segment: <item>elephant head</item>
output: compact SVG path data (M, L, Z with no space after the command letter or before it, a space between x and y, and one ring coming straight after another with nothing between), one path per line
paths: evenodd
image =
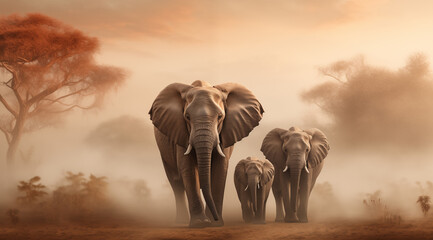
M249 190L252 198L253 206L255 213L257 210L257 190L264 186L273 179L275 173L274 166L270 162L266 160L262 160L255 158L247 157L249 158L239 161L235 169L235 174L237 181L241 183L242 186L246 186L244 190L245 191Z
M290 178L290 201L291 207L295 212L297 207L298 192L301 172L309 173L309 169L313 168L320 164L327 155L330 148L326 137L323 132L318 129L313 128L305 131L295 127L292 127L288 130L276 128L269 132L263 141L261 148L261 150L264 154L276 167L284 172L289 170Z
M215 149L221 156L225 157L221 147L224 148L231 146L236 142L247 136L252 129L257 126L262 117L263 109L261 105L254 95L247 89L240 85L232 83L221 84L213 87L206 82L198 80L189 85L178 83L171 84L161 91L155 100L149 112L152 121L155 127L173 142L187 149L185 155L190 154L192 150L196 154L200 186L207 205L211 211L215 220L218 220L218 216L210 190L211 159L212 153Z

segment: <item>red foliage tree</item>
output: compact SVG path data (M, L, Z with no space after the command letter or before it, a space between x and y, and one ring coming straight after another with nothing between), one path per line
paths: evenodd
M107 91L116 87L123 81L125 75L123 70L116 67L97 65L93 57L99 46L98 39L87 36L77 30L49 17L38 14L30 14L23 17L15 15L0 18L0 79L3 83L0 87L0 106L3 105L4 114L0 117L0 129L4 134L8 143L7 158L8 164L14 161L22 134L29 130L42 127L50 120L57 119L56 114L63 113L76 108L89 109L98 105Z

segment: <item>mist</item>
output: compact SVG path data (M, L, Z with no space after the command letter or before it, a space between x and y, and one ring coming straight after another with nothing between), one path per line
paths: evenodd
M17 189L18 183L39 175L47 193L40 201L47 203L53 200L53 193L61 187L69 186L65 179L69 172L82 175L88 182L90 175L105 177L104 201L95 213L111 221L128 221L151 226L173 226L175 215L175 203L172 190L167 180L153 134L153 127L147 113L156 95L167 85L174 82L189 84L198 78L215 85L226 82L236 82L245 86L255 94L265 109L264 118L248 137L237 143L230 162L226 184L223 214L227 224L242 222L241 209L233 183L234 168L238 161L249 156L264 157L259 149L266 134L276 127L288 129L293 126L307 129L315 127L321 129L328 137L331 148L310 199L309 216L311 222L324 222L332 220L376 220L382 218L363 202L381 199L380 212L384 209L407 220L422 218L422 213L416 201L420 195L433 195L431 183L433 128L433 85L430 64L433 51L431 44L429 8L411 4L375 3L368 1L357 5L352 0L340 6L337 0L327 4L315 3L277 4L273 6L258 3L247 6L243 3L191 3L184 5L179 2L143 4L129 0L130 5L123 5L116 11L108 3L101 7L102 2L93 3L83 11L79 19L68 9L79 9L83 1L54 6L47 0L35 8L27 1L6 4L0 2L2 14L23 13L36 11L58 18L101 40L101 49L95 59L104 64L122 67L130 72L124 84L113 93L107 94L104 103L99 109L87 111L73 111L59 122L55 119L44 120L48 127L29 132L24 135L16 163L12 169L6 166L6 140L0 140L0 223L10 221L4 213L9 209L21 209L16 199L23 195ZM275 217L275 202L271 192L267 206L267 221L272 222ZM6 111L0 107L0 124L10 121ZM62 221L72 221L67 215ZM21 221L26 221L21 212ZM417 11L405 11L409 8Z

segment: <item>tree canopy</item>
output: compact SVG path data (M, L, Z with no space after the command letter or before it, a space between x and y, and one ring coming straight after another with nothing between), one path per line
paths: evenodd
M53 114L63 113L76 108L89 109L98 106L107 91L118 87L123 81L125 77L125 71L117 67L100 65L95 62L94 55L99 50L99 43L97 39L86 35L80 31L49 17L39 14L31 14L24 16L12 15L0 19L0 79L3 83L0 87L0 102L4 109L0 108L0 113L8 113L1 115L0 129L4 134L9 145L8 154L8 161L13 159L23 132L36 128L43 127L46 123L56 119Z
M406 149L410 147L426 147L433 139L433 97L433 82L427 59L421 54L415 54L408 59L406 65L397 70L393 70L366 64L362 56L348 61L339 61L319 70L323 75L329 77L329 80L309 90L302 95L303 99L316 104L333 119L332 131L340 143L349 144L357 148L364 145L382 147L386 145Z

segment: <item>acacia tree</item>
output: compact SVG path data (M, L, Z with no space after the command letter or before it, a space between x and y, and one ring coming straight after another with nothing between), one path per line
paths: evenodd
M326 67L319 69L321 74L329 80L303 93L302 99L315 104L333 119L332 130L336 142L348 148L354 147L358 148L363 147L383 148L399 146L403 149L415 149L429 146L433 138L433 107L433 97L433 79L427 58L421 54L415 54L409 58L404 66L394 70L367 64L362 57L347 61L338 61Z
M24 194L24 196L17 197L17 201L21 204L26 205L31 205L35 203L37 201L43 196L47 194L47 192L43 190L46 189L46 186L40 183L37 183L42 179L38 176L36 176L27 181L20 181L18 187L17 185L18 190Z
M54 19L40 14L30 14L23 17L15 15L0 18L0 79L2 83L0 87L0 107L0 113L5 112L0 117L0 129L5 136L8 144L7 157L8 164L12 163L15 158L18 147L23 134L27 131L43 127L52 121L58 119L57 114L61 114L77 108L82 109L89 109L99 105L104 95L107 91L116 87L123 81L125 75L123 70L115 67L98 65L93 57L100 46L97 39L85 35L81 32Z

